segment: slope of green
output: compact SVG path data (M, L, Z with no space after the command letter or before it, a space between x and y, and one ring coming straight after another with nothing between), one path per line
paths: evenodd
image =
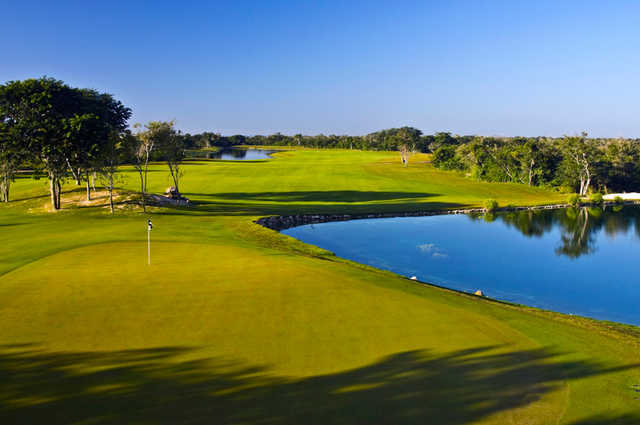
M18 200L0 209L0 423L102 424L111 423L170 424L180 423L313 424L429 423L532 424L631 424L640 421L638 339L632 334L596 322L497 303L415 283L388 273L355 264L251 223L261 215L299 213L404 211L478 206L489 197L503 205L559 202L564 195L516 185L482 183L433 169L422 155L413 157L409 168L404 168L394 153L301 150L284 152L267 162L197 162L186 165L182 192L195 202L191 209L154 209L146 215L125 204L113 217L108 214L102 197L94 205L70 206L57 213L46 212L46 182L18 178L12 196ZM151 171L151 191L160 192L170 185L164 165L156 164ZM154 223L151 267L147 266L146 219L150 215ZM138 176L127 172L125 189L135 190ZM66 199L83 197L81 191L63 194Z

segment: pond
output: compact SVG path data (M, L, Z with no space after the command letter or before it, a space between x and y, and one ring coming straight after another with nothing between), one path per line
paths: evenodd
M640 325L640 206L616 207L521 211L488 215L450 215L357 220L308 225L287 229L283 233L333 252L338 256L427 282L466 292L474 292L479 289L488 297L556 311L631 324Z
M273 150L253 149L231 148L224 148L217 151L191 151L186 155L190 158L199 159L212 159L236 161L241 160L247 161L254 160L262 160L269 159L271 154L278 151Z

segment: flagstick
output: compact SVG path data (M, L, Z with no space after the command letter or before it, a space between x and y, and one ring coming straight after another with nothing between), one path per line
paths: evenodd
M150 230L151 230L148 226L148 264L150 267Z

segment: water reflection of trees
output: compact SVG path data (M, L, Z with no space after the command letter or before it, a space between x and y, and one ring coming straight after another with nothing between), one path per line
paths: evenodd
M244 159L246 156L248 151L245 149L222 149L218 151L211 153L211 159L220 159L224 155L230 156L234 159Z
M595 236L598 231L602 230L609 236L613 237L619 234L625 235L631 230L635 231L636 236L640 238L640 208L629 206L625 207L617 206L616 207L594 208L588 207L572 208L553 210L529 210L517 211L481 216L475 216L471 218L477 219L481 218L487 221L498 220L515 229L527 237L541 237L550 231L556 226L560 229L561 235L559 245L556 249L556 254L574 258L594 253L597 248L597 240Z

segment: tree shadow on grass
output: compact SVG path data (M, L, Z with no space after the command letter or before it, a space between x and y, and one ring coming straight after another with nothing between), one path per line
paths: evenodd
M569 425L636 425L640 424L640 412L635 414L623 414L618 416L614 415L608 415L604 414L595 416L584 420L580 420L576 422L573 422Z
M201 193L184 193L192 202L192 207L188 209L195 213L234 215L319 214L356 214L382 212L405 212L460 208L465 206L463 204L442 202L428 202L428 199L440 195L427 193L375 191L348 191L317 191L226 193L205 194Z
M294 423L307 424L463 424L495 413L529 405L560 386L567 379L582 378L629 369L638 365L629 365L612 368L594 362L561 360L561 355L547 348L496 354L490 346L438 355L423 351L411 351L394 354L367 366L336 373L296 379L276 376L269 368L216 359L182 360L180 356L194 354L198 351L184 346L108 352L41 352L35 346L0 347L0 424L64 424L75 423L108 424L142 423L149 424L290 424ZM581 421L581 425L605 423ZM616 418L621 421L635 419L630 417ZM627 425L638 422L616 422Z
M404 200L433 197L439 195L420 192L405 192L371 191L343 190L341 191L296 191L282 192L278 191L270 192L229 192L212 194L190 193L188 195L200 197L215 196L216 198L254 202L264 201L275 202L342 202L346 203L399 200Z

